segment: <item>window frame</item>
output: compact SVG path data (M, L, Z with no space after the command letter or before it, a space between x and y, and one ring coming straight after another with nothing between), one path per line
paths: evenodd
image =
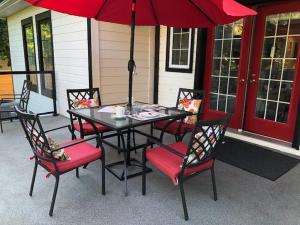
M166 53L166 66L165 70L171 72L190 73L192 73L193 65L194 42L195 30L196 29L190 28L189 29L190 34L189 39L189 47L188 52L189 50L188 57L188 64L186 65L172 65L171 62L172 58L173 40L173 28L168 27L167 30L167 34Z
M26 32L25 30L26 26L31 25L32 27L33 36L34 50L34 56L35 70L37 70L36 53L36 47L34 29L33 19L32 17L28 17L28 18L21 20L21 25L23 44L24 55L25 69L27 71L31 71L30 69L28 57L29 57L27 47L27 41ZM31 89L31 91L33 91L37 93L39 93L39 80L37 74L34 75L36 76L37 84L32 84ZM35 74L27 74L26 75L26 79L30 81L30 77Z
M53 36L53 34L52 27L51 10L44 12L36 15L35 18L36 23L37 41L39 61L39 67L40 71L45 71L44 68L43 54L41 38L41 32L40 25L42 21L48 20L49 22L51 34L52 52L51 51L52 57L52 71L55 71L54 58ZM51 90L45 87L45 74L41 74L41 82L40 80L41 88L41 94L47 97L52 98L53 98L52 94L54 86Z

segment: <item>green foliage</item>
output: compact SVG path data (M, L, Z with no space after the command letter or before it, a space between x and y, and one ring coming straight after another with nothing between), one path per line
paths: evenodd
M9 48L9 44L8 33L7 24L6 20L0 19L0 59L7 60L11 59L10 58Z

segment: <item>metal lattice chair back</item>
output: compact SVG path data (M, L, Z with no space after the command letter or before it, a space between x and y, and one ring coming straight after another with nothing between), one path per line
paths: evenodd
M15 109L22 126L26 136L27 140L28 140L33 152L36 157L49 161L53 161L51 159L51 151L47 138L45 134L38 115L26 113L16 106Z
M88 100L93 99L97 101L97 105L100 106L101 104L100 93L99 88L94 88L90 89L67 89L67 91L68 105L69 109L73 109L77 108L76 105L77 102L81 100Z
M216 150L218 146L223 140L228 124L231 115L227 113L227 115L215 120L207 121L201 121L197 123L192 134L191 139L189 144L189 148L184 159L183 167L191 167L199 165L211 159L214 159Z
M192 99L193 100L200 100L197 102L197 106L192 110L195 110L193 114L196 118L195 122L199 120L199 117L202 110L204 103L203 105L204 95L204 91L195 89L192 89L180 88L178 94L176 105L176 108L180 109L184 109L185 103L183 102L187 102L190 103ZM193 103L196 104L196 102Z
M19 102L19 106L22 110L27 111L28 104L29 100L31 87L32 85L31 81L27 80L25 80L23 84L22 92L20 98Z

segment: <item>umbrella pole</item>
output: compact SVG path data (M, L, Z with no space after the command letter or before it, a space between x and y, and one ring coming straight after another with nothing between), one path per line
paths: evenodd
M135 29L135 21L136 11L135 13L136 0L132 0L132 5L131 24L131 30L130 49L130 58L128 62L129 79L129 83L128 100L128 106L131 107L132 105L132 88L133 76L133 72L135 68L134 53L134 47Z

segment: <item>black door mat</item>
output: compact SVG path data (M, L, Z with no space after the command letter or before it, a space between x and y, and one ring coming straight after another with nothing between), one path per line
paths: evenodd
M286 173L298 164L299 160L292 157L281 154L256 145L228 137L225 139L226 143L218 149L217 155L217 159L224 162L249 172L268 179L274 181Z

